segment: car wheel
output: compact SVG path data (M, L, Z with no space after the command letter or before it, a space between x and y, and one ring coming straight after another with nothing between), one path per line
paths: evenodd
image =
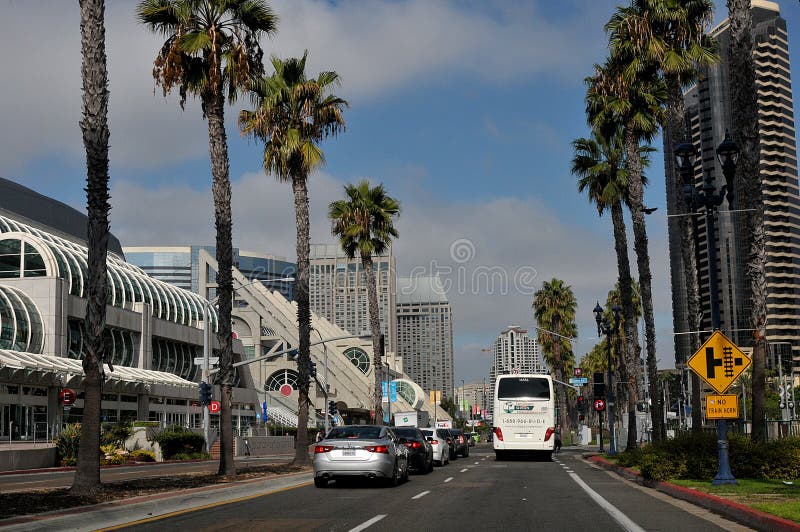
M397 487L400 483L400 476L399 465L396 460L393 471L392 476L389 480L389 485L393 487Z
M469 453L469 449L468 447L465 451L464 455L462 456L466 457L464 458L469 457L470 451Z
M434 469L434 465L432 457L429 463L427 468L426 473L431 473L433 470Z
M314 485L318 488L324 488L326 487L328 482L327 478L323 477L315 477L314 480Z
M407 461L402 477L402 482L407 482L409 479L409 470L408 463Z
M505 453L502 451L497 450L495 451L496 457L496 461L502 461L505 457Z

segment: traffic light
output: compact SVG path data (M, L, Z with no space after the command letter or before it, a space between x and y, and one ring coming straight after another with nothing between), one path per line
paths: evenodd
M577 408L579 412L583 412L585 410L586 400L585 402L585 397L581 395L577 395Z
M593 375L593 390L595 399L605 398L605 387L604 376L602 372L595 372Z
M338 410L335 401L331 400L328 404L328 410L329 414L333 417L337 415L338 415Z
M209 405L212 400L212 387L207 383L203 381L199 385L199 393L200 403L203 405Z
M316 377L317 373L316 367L316 363L312 362L310 363L309 374L309 378L313 379L314 378Z

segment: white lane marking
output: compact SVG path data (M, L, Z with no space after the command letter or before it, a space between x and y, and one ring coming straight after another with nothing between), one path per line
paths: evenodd
M430 491L424 491L412 497L412 499L418 499L430 493Z
M479 465L479 462L475 462L474 465Z
M354 528L353 528L348 532L359 532L365 529L381 520L387 516L387 514L380 514Z
M576 483L604 510L614 519L618 522L623 529L629 532L644 532L644 529L640 527L623 513L600 495L589 487L578 475L573 472L568 473Z
M449 477L443 481L445 482L443 483L447 483L453 480L453 477Z
M468 469L469 468L465 468L460 471L462 473L467 471Z

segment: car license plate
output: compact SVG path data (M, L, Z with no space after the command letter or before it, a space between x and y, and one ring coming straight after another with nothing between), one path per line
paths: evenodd
M522 434L517 434L517 437L520 438L532 438L536 435L529 433L524 433Z
M343 449L343 456L355 456L356 452L355 453L355 449L351 448L345 448L347 449Z

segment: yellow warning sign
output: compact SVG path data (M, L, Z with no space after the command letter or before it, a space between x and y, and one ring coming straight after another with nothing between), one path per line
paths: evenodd
M706 419L739 419L738 399L738 395L706 395Z
M690 368L696 373L718 393L723 394L751 363L750 359L722 333L716 330L687 362Z

